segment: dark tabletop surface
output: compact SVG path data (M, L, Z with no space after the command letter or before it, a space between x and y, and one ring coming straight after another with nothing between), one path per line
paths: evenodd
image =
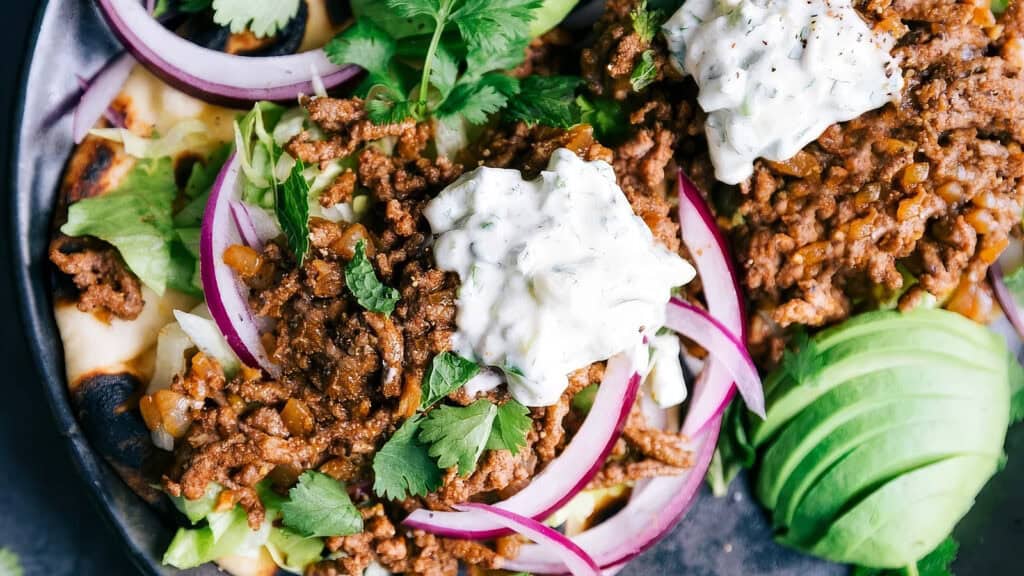
M4 237L0 254L0 353L5 362L0 385L3 395L0 405L0 545L20 555L26 575L115 575L136 573L123 552L121 543L105 524L88 495L86 486L74 470L69 454L52 421L50 410L24 338L13 289L10 246L8 241L10 178L9 150L16 99L27 45L37 4L34 0L4 0L3 5L4 30L0 35L0 179L4 197L0 205L0 227Z

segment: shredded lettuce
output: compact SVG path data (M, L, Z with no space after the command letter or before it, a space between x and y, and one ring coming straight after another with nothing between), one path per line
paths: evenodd
M230 378L240 369L241 364L212 318L206 305L202 304L190 313L175 310L174 315L181 328L200 351L218 361L224 371L226 376Z
M182 152L193 150L209 143L209 132L207 126L201 121L197 119L188 119L180 122L174 126L163 136L148 138L135 134L128 129L120 128L93 129L89 132L95 136L123 144L126 153L139 159L154 159L175 156Z
M180 496L170 498L177 509L188 518L190 522L195 525L208 516L212 512L223 489L221 485L217 483L210 483L203 497L196 500L189 500Z

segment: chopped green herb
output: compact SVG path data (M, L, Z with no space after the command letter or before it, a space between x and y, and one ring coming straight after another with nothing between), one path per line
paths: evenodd
M362 532L363 528L362 516L351 500L342 483L325 474L310 470L300 475L298 484L289 491L289 500L281 505L283 524L303 537L320 537L343 536Z
M800 330L795 336L789 349L784 352L781 369L798 383L805 384L823 368L822 364L823 360L818 352L816 342L808 337L806 331Z
M639 92L643 90L656 80L658 72L658 67L654 60L654 50L645 50L642 55L640 64L639 62L631 73L630 82L635 92Z
M513 399L498 407L493 426L486 444L486 450L509 450L513 455L518 454L519 450L526 445L526 438L532 426L529 409Z
M18 555L5 547L0 549L0 576L23 576L23 568L21 565Z
M297 160L290 173L289 177L278 189L276 211L278 220L299 265L303 262L309 246L309 199L310 189L304 175L304 166L301 160Z
M355 64L365 69L368 73L386 76L390 75L390 65L397 48L395 40L371 20L362 18L357 20L350 28L330 41L324 48L329 59L335 62Z
M630 14L634 29L637 34L645 43L649 43L653 40L664 20L666 14L662 11L649 9L647 0L642 0Z
M486 399L481 399L466 407L441 406L431 411L423 422L419 440L430 444L429 454L437 460L437 465L443 469L458 466L459 475L464 477L472 473L481 454L484 450L490 436L492 427L497 414L497 407Z
M517 97L510 102L506 115L510 119L523 122L529 125L540 124L554 127L567 128L580 123L581 113L575 98L575 91L582 81L581 78L568 76L530 76L521 81L520 92Z
M219 25L229 27L232 33L239 33L249 30L256 36L261 38L275 35L279 29L283 28L297 15L301 0L213 0L212 5L214 9L214 21Z
M433 359L428 373L424 380L421 409L429 408L476 376L479 371L479 366L475 363L450 352L444 352L436 355Z
M576 104L581 114L581 122L592 126L599 140L604 143L614 143L624 136L628 122L624 111L618 102L608 99L599 99L589 100L582 95L576 98Z
M346 283L350 291L361 306L370 311L390 315L394 310L400 295L398 291L381 283L377 277L372 265L365 253L365 240L360 240L356 245L353 258L346 267L345 272Z
M428 453L428 447L418 439L423 421L423 416L417 415L404 423L376 454L373 461L374 479L374 491L377 496L395 500L402 500L410 496L424 496L440 487L442 483L442 472Z

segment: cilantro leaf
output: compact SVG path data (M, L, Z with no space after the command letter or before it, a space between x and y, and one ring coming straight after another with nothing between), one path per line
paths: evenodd
M406 17L393 10L387 3L380 0L351 0L350 4L354 15L359 19L367 18L371 20L387 32L390 36L396 40L412 36L427 34L431 31L432 18L423 16L413 17Z
M823 366L815 341L809 338L805 331L801 330L795 335L791 347L785 351L781 367L784 373L794 379L797 383L802 384L806 383L818 373Z
M301 160L297 160L287 180L277 190L276 211L278 220L299 265L303 262L309 246L309 199L310 189L303 173L305 168Z
M592 126L599 140L605 143L613 143L622 138L625 133L625 128L628 124L626 116L619 103L609 99L601 99L589 100L582 95L576 98L576 104L580 111L581 117L581 122Z
M458 63L452 54L442 46L439 46L435 54L435 58L429 79L431 84L440 92L443 98L447 98L453 89L456 83L458 74Z
M258 37L272 36L296 16L299 10L301 0L213 0L212 4L214 9L214 22L220 25L229 27L232 33L240 33L248 30Z
M437 460L437 465L443 469L458 466L459 475L464 477L472 473L488 441L497 412L497 407L486 399L481 399L466 407L441 406L431 411L422 424L419 439L430 444L429 454Z
M494 423L486 444L486 450L508 450L514 455L518 454L520 449L526 446L526 438L532 426L529 409L513 399L498 407Z
M396 85L393 79L371 74L367 78L367 82L373 82L372 88L368 92L364 105L371 121L377 124L389 124L400 123L413 115L412 105L402 94L401 87Z
M630 82L634 91L639 92L646 88L656 80L658 72L658 67L654 60L654 50L645 50L642 55L640 63L636 65L630 76Z
M400 297L398 291L381 283L377 277L372 265L365 253L365 240L360 240L356 245L353 258L345 268L345 278L347 286L359 304L369 311L390 315L394 310L396 304Z
M0 549L0 576L23 576L23 571L19 557L13 552L5 547Z
M178 194L171 158L148 160L138 160L116 188L104 195L83 199L68 207L68 221L60 229L69 236L94 236L111 244L117 249L132 272L147 286L162 295L169 284L179 288L179 283L171 282L177 270L194 270L195 260L187 250L174 250L179 240L172 217L173 204Z
M503 108L508 103L508 97L491 85L482 83L473 85L461 84L455 87L449 97L437 111L437 116L442 119L459 115L463 117L469 122L476 125L480 125L487 122L489 115Z
M370 19L358 19L352 26L331 40L324 48L327 58L336 65L354 64L363 68L372 74L387 75L391 74L389 68L397 47L396 41Z
M442 6L449 6L454 2L451 0L386 0L386 3L389 8L402 17L407 18L414 18L418 16L426 16L432 18L437 19L442 10Z
M521 39L529 37L529 25L535 17L534 12L542 6L542 0L465 0L459 8L452 13L451 18L458 28L470 52L477 51L485 53L500 53L506 51L508 46Z
M655 10L649 9L647 0L641 0L630 14L634 29L637 34L644 42L649 43L653 40L665 18L664 12L660 10Z
M521 81L518 97L510 101L506 114L508 118L523 122L529 125L539 124L561 128L568 128L579 123L581 116L579 108L575 101L575 90L582 81L580 78L567 76L529 76Z
M442 483L442 474L434 460L429 456L427 447L417 439L424 419L420 414L405 422L374 456L373 467L375 477L373 489L377 496L394 500L402 500L409 496L424 496L440 487Z
M352 502L345 488L344 484L325 474L310 470L300 475L298 483L289 491L289 499L281 505L284 525L305 537L320 537L341 536L359 533L363 531L363 522L361 514Z
M479 373L479 366L475 363L450 352L443 352L433 358L429 371L424 380L423 396L421 402L421 408L425 409L433 405L463 385Z

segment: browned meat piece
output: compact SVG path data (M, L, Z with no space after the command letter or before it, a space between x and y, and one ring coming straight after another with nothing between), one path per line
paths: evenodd
M84 312L96 312L113 315L124 320L134 320L142 311L144 304L139 280L128 268L114 247L97 239L89 237L69 237L59 233L50 244L49 257L61 272L70 276L79 293L77 300L77 308Z
M641 460L643 461L614 462L608 463L591 481L587 486L588 490L611 487L625 483L646 479L665 476L677 476L685 472L685 468L674 467L657 460ZM691 462L688 467L692 466Z

